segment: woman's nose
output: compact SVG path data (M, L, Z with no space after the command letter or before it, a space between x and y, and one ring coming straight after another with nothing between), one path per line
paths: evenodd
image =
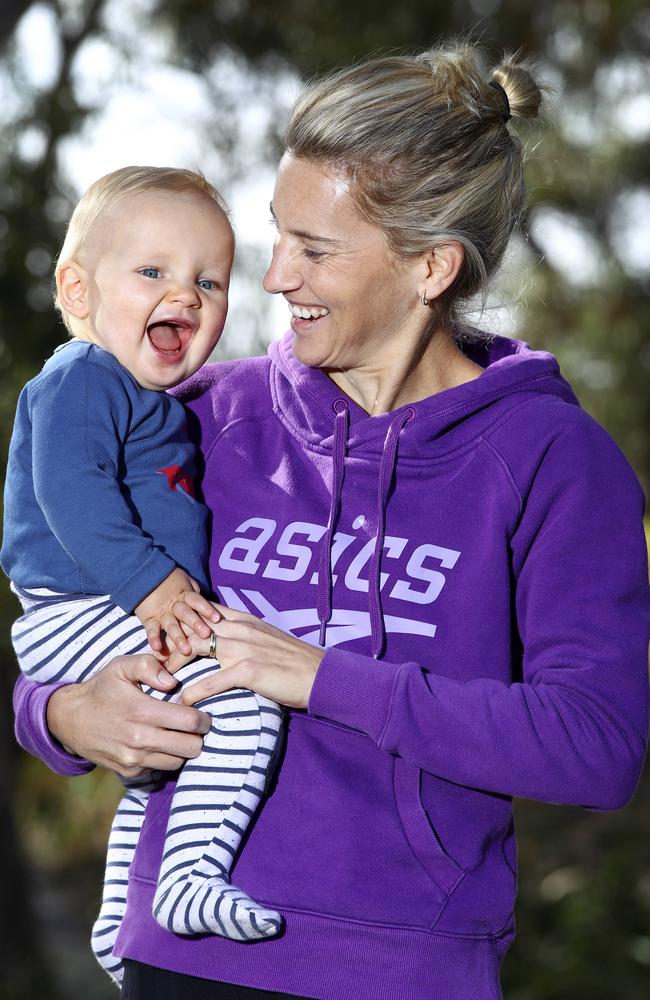
M286 292L298 288L302 283L302 277L293 259L278 240L273 247L272 258L263 280L263 287L267 292L272 294Z

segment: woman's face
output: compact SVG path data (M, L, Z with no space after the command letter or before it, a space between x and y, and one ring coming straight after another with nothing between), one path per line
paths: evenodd
M381 229L363 220L357 211L347 180L332 167L285 154L280 164L271 209L277 231L271 264L264 278L264 288L271 293L282 293L290 306L295 356L307 365L331 369L381 371L418 342L431 313L420 305L418 285L425 273L424 259L402 259L392 252Z

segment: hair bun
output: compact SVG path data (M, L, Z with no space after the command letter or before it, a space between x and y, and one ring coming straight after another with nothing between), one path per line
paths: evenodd
M542 91L533 78L531 66L524 61L518 61L516 55L509 55L492 71L488 84L498 93L503 105L504 121L511 117L528 118L533 118L537 117L542 98Z

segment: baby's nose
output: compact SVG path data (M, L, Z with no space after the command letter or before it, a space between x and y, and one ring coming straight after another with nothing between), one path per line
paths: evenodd
M185 305L190 305L199 304L200 298L197 287L194 282L190 283L180 283L174 286L168 294L168 298L174 302L178 302Z

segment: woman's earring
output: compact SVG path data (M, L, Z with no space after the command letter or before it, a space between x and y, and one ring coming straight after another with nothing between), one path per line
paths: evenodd
M429 300L427 299L425 290L422 290L420 294L420 301L423 306L428 306L429 304Z

